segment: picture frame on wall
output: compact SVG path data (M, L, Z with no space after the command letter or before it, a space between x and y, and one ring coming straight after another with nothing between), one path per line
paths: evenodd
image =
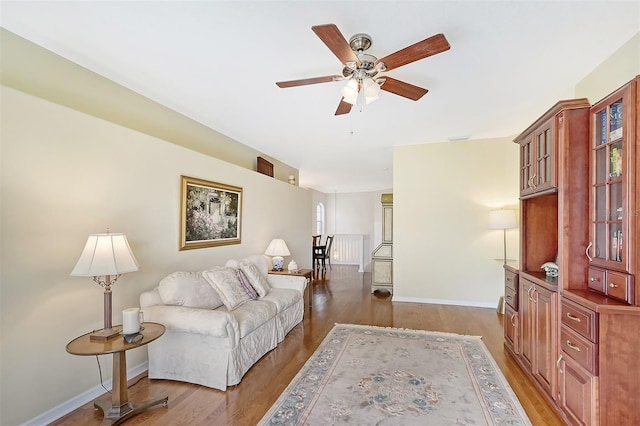
M181 176L180 231L180 250L194 249L241 243L242 191L241 187L224 184L186 176Z

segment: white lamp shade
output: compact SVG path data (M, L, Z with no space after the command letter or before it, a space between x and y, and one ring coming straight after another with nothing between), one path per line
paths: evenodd
M502 209L498 210L493 210L489 212L489 229L505 229L516 228L517 224L515 210L507 209Z
M265 252L265 255L270 256L289 256L290 254L288 247L283 239L276 238L271 241Z
M84 249L70 276L96 276L117 275L138 270L139 265L131 250L125 235L120 233L109 233L105 234L93 234L89 236Z

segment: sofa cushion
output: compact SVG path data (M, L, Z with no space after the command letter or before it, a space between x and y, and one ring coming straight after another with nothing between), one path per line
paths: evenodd
M225 267L216 267L202 272L202 274L208 283L219 293L223 303L230 312L245 303L251 299L247 293L243 288L233 268Z
M258 299L258 295L254 288L251 285L249 281L244 273L241 269L236 269L235 271L240 282L243 288L247 293L252 300Z
M215 309L223 304L222 300L216 290L209 285L200 272L174 272L161 280L158 286L158 292L163 303L167 305L173 305L206 309Z
M240 261L240 268L247 278L252 286L256 291L261 298L266 296L270 290L270 286L267 281L265 277L263 276L255 265L255 264L249 261Z
M272 303L266 302L259 300L252 300L246 303L245 303L231 313L237 321L239 327L241 339L245 337L257 329L261 327L266 323L270 321L275 321L276 311L276 306ZM225 309L221 307L220 309Z
M277 313L281 313L291 306L295 305L296 302L301 299L301 295L299 291L293 289L279 288L271 288L269 294L260 300L268 301L274 304L276 308Z

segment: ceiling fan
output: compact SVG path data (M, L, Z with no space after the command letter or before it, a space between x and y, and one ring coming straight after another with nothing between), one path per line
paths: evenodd
M378 91L383 90L416 101L426 94L429 90L386 76L380 78L379 74L451 49L450 45L443 34L437 34L379 59L364 52L371 46L372 40L369 35L361 33L354 35L348 43L335 24L312 26L313 31L343 64L342 74L287 81L277 82L278 87L285 88L345 80L350 80L342 90L342 98L334 115L340 115L349 113L355 103L368 103L377 99Z

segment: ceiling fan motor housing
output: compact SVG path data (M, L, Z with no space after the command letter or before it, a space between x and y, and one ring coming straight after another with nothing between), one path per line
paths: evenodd
M367 34L362 33L358 33L351 37L349 41L349 45L354 52L361 52L367 50L372 44L372 37Z

